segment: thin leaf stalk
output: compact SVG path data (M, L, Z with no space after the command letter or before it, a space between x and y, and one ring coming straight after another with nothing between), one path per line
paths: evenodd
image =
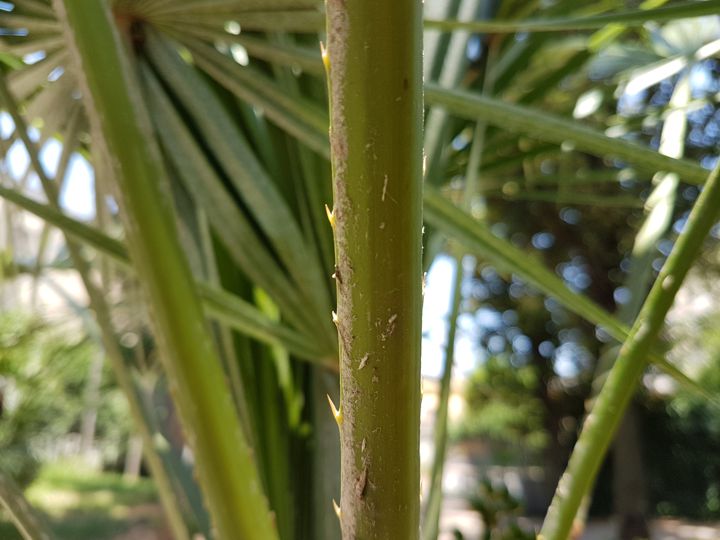
M630 291L630 300L619 308L617 318L624 324L631 325L637 316L652 282L652 264L655 257L656 246L667 233L671 225L679 179L675 173L658 172L653 178L653 189L645 204L645 218L636 235L631 253L629 271L623 285ZM689 72L685 73L676 84L669 104L671 109L665 120L661 134L658 152L676 158L682 157L684 153L684 143L687 129L686 120L686 108L690 99ZM585 407L589 413L615 359L612 349L601 356L593 378L592 394ZM580 507L575 520L574 530L584 530L591 501L592 487ZM614 475L622 475L622 469L628 466L616 465ZM614 445L622 444L619 436ZM616 350L616 343L608 346Z
M458 256L455 260L456 267L453 280L451 309L448 319L448 330L440 389L438 410L436 414L433 445L434 449L434 456L430 479L430 485L428 493L428 500L424 518L422 536L423 540L437 540L439 532L439 522L443 498L443 478L448 439L448 419L449 405L455 350L455 341L457 330L457 320L459 315L462 297L462 285L463 273L462 258Z
M81 110L80 106L75 106L69 116L69 119L62 135L63 145L62 150L55 169L55 177L57 184L57 191L62 192L64 183L67 177L67 170L70 158L75 151L78 143L78 134L80 126ZM44 223L40 236L33 274L33 283L31 293L31 305L36 306L43 260L48 245L50 226L48 223Z
M325 58L329 74L334 207L329 219L334 225L336 257L337 323L340 346L341 405L336 417L341 432L341 486L340 521L344 540L399 538L410 540L419 538L419 426L420 396L422 160L421 3L416 0L385 2L381 0L327 0L327 46Z
M720 167L716 167L710 176L688 219L685 229L678 239L659 275L653 285L593 407L583 426L582 432L574 449L567 469L560 481L539 536L543 540L563 540L567 538L582 500L592 484L625 411L647 365L651 349L663 325L668 312L680 287L710 230L720 216Z
M423 539L434 540L438 536L443 497L443 477L447 450L449 402L455 351L455 339L462 298L462 284L463 276L462 255L457 255L455 259L456 268L453 284L451 311L449 317L444 363L434 435L434 455L427 504L423 521ZM462 203L464 208L469 211L472 207L480 184L480 168L484 148L487 125L482 121L478 121L475 125L463 192ZM486 78L483 82L483 93L489 92L492 87L492 79ZM494 59L493 49L490 49L490 56Z
M55 5L74 56L91 120L103 137L94 144L104 144L112 160L113 176L120 195L132 259L145 292L173 396L178 408L188 442L194 453L198 478L219 540L243 537L272 540L277 537L251 450L244 435L220 362L214 349L187 261L182 251L163 183L165 172L162 167L157 144L151 133L149 118L139 94L136 75L117 29L112 22L108 6L103 2L81 3L56 1Z

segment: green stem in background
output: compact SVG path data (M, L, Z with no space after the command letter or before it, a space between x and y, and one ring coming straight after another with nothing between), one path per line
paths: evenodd
M617 318L624 324L632 324L641 308L653 278L652 266L658 244L667 233L671 226L679 180L677 174L658 172L653 178L654 189L645 204L645 218L635 237L631 253L629 270L623 285L630 291L630 300L619 307ZM676 84L669 104L670 110L665 119L661 133L659 152L679 159L683 154L687 129L686 112L691 95L687 70ZM588 413L615 359L615 355L607 351L600 358L594 374L590 399L586 400ZM637 497L637 493L618 493L616 485L615 506L621 513L646 514L644 497ZM633 429L623 433L622 423L618 436L614 442L616 458L613 473L615 478L625 479L624 469L637 467L639 465L619 460L617 454L622 445L628 443L622 439L638 437ZM590 488L576 516L575 529L584 529L594 488ZM632 407L627 414L633 414ZM609 347L615 348L615 343Z
M326 4L328 30L327 62L329 74L334 205L331 221L335 227L337 306L337 322L340 346L341 407L337 415L341 442L341 523L343 539L417 539L419 534L419 421L420 403L422 162L421 2L414 0L328 0Z
M430 106L425 119L424 146L424 151L426 158L425 176L426 182L436 185L444 180L444 164L446 157L443 148L449 136L448 129L451 123L452 119L444 108ZM446 50L443 51L443 59L437 78L437 82L440 86L454 88L462 84L470 61L467 54L467 46L472 34L467 31L458 31L449 36ZM485 3L480 0L462 0L457 7L458 17L476 19L480 14Z
M438 409L436 415L436 424L434 430L434 457L432 466L426 511L424 518L422 536L423 540L437 540L439 532L439 521L441 512L443 496L443 477L448 438L448 413L455 349L455 340L457 328L457 323L462 297L462 284L463 274L462 257L457 257L455 261L456 268L453 282L451 311L448 317L448 329L442 378L441 378Z
M458 254L455 259L456 264L451 309L449 320L444 365L434 431L434 453L428 500L423 521L423 540L435 540L439 533L439 523L442 507L443 495L443 476L447 450L449 401L454 360L456 330L462 297L462 283L463 277L462 254ZM465 178L462 202L464 208L468 210L473 206L480 181L479 173L485 142L486 124L479 120L475 126ZM489 92L493 83L486 78L483 82L483 92Z
M78 244L67 232L62 230L71 260L82 281L87 293L90 306L94 313L102 344L110 362L117 382L127 399L131 416L144 442L143 446L148 466L155 481L164 511L176 540L189 540L189 531L174 492L172 479L155 447L154 432L143 409L142 400L126 365L116 338L109 308L102 293L90 276L91 270L90 265L82 253ZM7 86L7 82L4 76L0 76L0 99L12 117L15 129L27 152L32 166L41 182L44 192L49 203L48 209L60 214L58 183L50 180L40 160L38 148L29 137L26 122L20 114L16 103ZM10 190L0 187L3 191L14 193Z
M604 385L591 412L585 422L567 469L558 485L554 498L544 522L540 535L543 540L565 540L568 536L574 519L583 498L592 484L626 408L648 363L648 355L664 323L667 314L682 283L699 251L706 236L720 215L720 167L716 167L710 176L690 215L683 231L651 289Z
M188 442L194 453L198 478L219 539L250 538L261 540L277 538L251 450L243 433L220 362L214 350L199 298L176 232L170 206L162 182L165 175L146 111L137 88L137 78L105 2L80 3L72 1L56 1L55 5L68 37L68 41L78 63L78 75L85 88L84 94L91 118L102 135L108 151L112 158L115 180L121 199L132 258L147 297L161 353Z
M77 149L77 144L78 140L77 136L80 129L80 120L82 113L82 109L80 104L76 104L69 116L69 119L61 135L64 142L61 153L55 168L55 178L57 182L57 188L58 192L62 192L65 180L67 179L67 171L70 159L73 154ZM37 306L37 298L45 253L49 244L49 238L50 224L44 222L38 245L38 250L35 259L35 268L33 272L33 282L31 294L31 304L35 309Z

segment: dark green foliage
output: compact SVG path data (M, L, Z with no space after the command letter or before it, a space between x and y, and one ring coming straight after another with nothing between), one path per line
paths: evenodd
M0 317L0 435L0 469L22 485L27 485L36 474L38 452L51 451L53 443L70 433L77 433L84 405L83 401L85 382L91 358L98 353L96 346L85 337L82 327L60 329L18 312L9 312ZM117 392L110 386L104 393L99 409L98 431L107 447L115 447L126 437L128 426L124 403L118 400Z
M539 383L536 367L529 365L516 367L511 364L507 356L491 358L474 372L468 380L465 395L467 402L467 412L458 431L458 436L463 438L477 436L482 436L498 443L505 449L504 454L525 450L531 453L542 449L547 443L547 433L544 429L545 418L542 403L536 396ZM521 456L515 455L515 461Z
M522 512L522 507L519 501L512 496L504 484L495 485L488 479L484 479L478 486L475 493L470 496L468 501L472 509L480 514L483 524L483 540L535 540L535 531L528 531L519 524L517 518ZM455 538L460 540L464 537L457 529L454 533Z
M645 457L648 469L649 491L653 511L659 515L688 516L696 519L713 520L720 518L720 421L717 408L698 397L681 390L673 398L649 398L643 424L643 431L645 439ZM717 357L701 372L700 377L710 389L720 393L720 363Z

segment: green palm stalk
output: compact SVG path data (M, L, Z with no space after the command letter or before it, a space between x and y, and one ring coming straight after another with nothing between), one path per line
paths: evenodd
M389 538L408 540L419 537L419 435L421 299L421 108L421 3L415 0L388 2L377 0L330 0L326 3L328 36L326 63L329 72L334 208L329 218L334 225L336 253L337 321L340 346L341 404L337 413L341 442L341 526L344 539Z
M558 485L554 498L543 525L540 536L544 540L563 540L567 538L576 514L584 496L589 490L631 398L646 367L651 349L664 323L665 317L707 234L720 216L720 165L712 173L690 215L685 228L652 287L594 405L585 423L572 455L567 469Z
M55 5L68 36L68 43L79 65L78 75L82 82L90 115L112 158L114 178L120 193L132 258L149 302L155 330L171 386L184 426L187 439L195 455L198 478L219 539L244 538L272 539L277 537L252 454L242 430L219 360L214 350L188 264L183 255L162 181L165 173L161 165L159 151L150 130L148 117L137 89L136 75L125 52L124 45L104 2L83 3L58 1Z

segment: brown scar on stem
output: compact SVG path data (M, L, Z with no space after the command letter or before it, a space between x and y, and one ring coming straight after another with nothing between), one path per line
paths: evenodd
M356 494L359 499L363 499L366 491L367 483L368 468L364 467L360 475L356 480L355 486Z

